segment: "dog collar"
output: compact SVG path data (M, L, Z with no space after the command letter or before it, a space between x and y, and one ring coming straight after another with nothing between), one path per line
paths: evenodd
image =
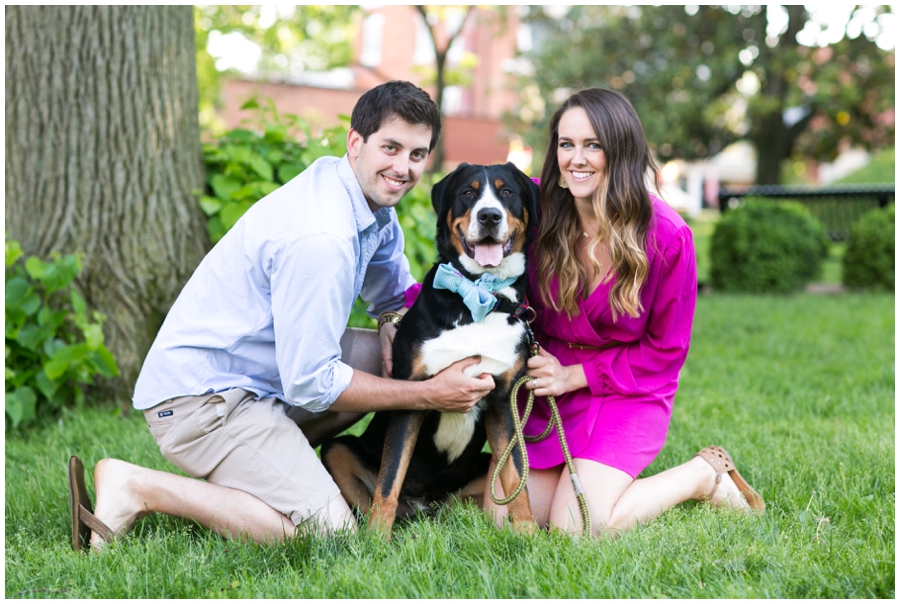
M499 300L493 293L513 284L517 278L513 277L501 280L489 273L483 274L474 282L463 275L450 264L446 263L439 265L435 275L433 284L436 289L445 289L461 296L464 303L470 311L475 322L481 322L497 305Z
M499 296L495 296L497 299L497 303L493 310L495 311L507 313L518 319L522 319L530 323L530 320L523 319L523 315L529 310L534 311L528 303L527 299L518 304L506 298L500 298Z

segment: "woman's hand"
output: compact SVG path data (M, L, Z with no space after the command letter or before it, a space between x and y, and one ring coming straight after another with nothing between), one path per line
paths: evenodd
M562 366L557 358L541 347L538 355L528 359L527 366L527 375L536 378L526 383L526 388L534 391L535 396L552 396L557 397L561 395L588 386L582 364L567 366Z

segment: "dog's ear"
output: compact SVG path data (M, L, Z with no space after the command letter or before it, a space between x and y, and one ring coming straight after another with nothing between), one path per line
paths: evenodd
M445 192L452 184L461 169L469 164L463 163L450 173L438 182L433 185L431 192L431 198L434 211L437 216L441 218L444 207L443 201Z
M523 203L528 214L531 225L536 225L539 202L539 186L517 167L511 161L506 164L513 172L523 188Z

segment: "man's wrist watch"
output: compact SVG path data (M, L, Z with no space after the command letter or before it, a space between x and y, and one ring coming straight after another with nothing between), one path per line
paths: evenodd
M393 311L387 311L380 314L377 323L377 330L380 332L381 327L388 322L394 323L397 327L402 319L403 315L397 312Z

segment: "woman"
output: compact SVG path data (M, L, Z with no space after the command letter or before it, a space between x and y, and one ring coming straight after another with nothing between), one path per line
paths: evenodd
M541 221L530 264L531 302L536 311L536 336L541 345L541 354L528 360L528 386L537 397L556 396L574 466L587 498L595 537L658 517L665 509L687 500L708 500L715 506L764 509L762 498L742 480L724 450L711 446L683 465L646 478L635 478L652 462L665 443L679 372L687 356L696 297L696 263L691 231L677 213L648 192L647 175L656 174L639 119L627 99L614 91L592 88L576 93L561 106L551 120L549 145L541 175ZM529 462L528 492L537 524L580 533L582 518L556 433L528 446ZM550 416L544 399L538 398L524 433L541 434ZM505 507L493 505L488 492L484 503L499 522L505 517Z

